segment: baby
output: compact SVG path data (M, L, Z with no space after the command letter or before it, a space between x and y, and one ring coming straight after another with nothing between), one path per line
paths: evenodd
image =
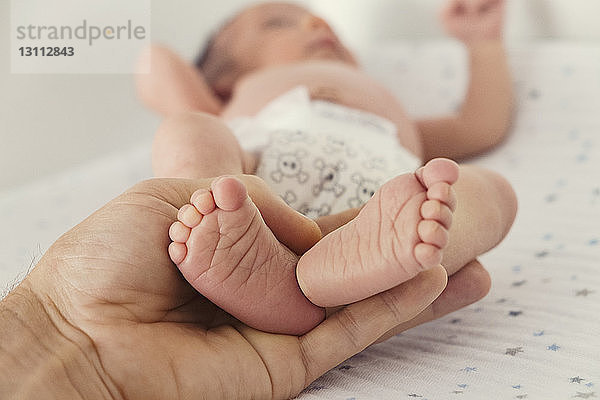
M261 330L301 335L324 319L324 308L357 301L399 285L422 271L442 264L450 275L499 243L509 230L516 212L516 201L509 183L494 173L470 166L459 167L451 160L436 157L461 158L487 150L503 139L511 120L511 84L502 43L503 0L451 0L442 17L449 32L464 42L470 52L471 80L464 106L458 115L417 122L410 121L393 95L361 71L355 59L325 21L299 5L269 2L247 8L225 24L211 40L194 69L166 49L153 48L151 76L139 76L138 93L149 106L169 117L157 131L153 151L153 167L157 176L194 178L215 177L211 190L199 190L179 212L178 221L171 225L169 254L186 279L206 297L242 321ZM307 229L276 238L268 227L283 223L265 209L257 210L236 174L257 174L278 196L264 190L274 204L282 201L316 220L316 225L307 218Z

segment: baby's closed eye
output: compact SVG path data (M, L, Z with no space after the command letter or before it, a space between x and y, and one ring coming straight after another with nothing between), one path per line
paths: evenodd
M296 24L296 20L290 17L286 16L275 16L277 17L272 17L266 20L262 23L262 27L266 29L278 29L290 27L294 26Z

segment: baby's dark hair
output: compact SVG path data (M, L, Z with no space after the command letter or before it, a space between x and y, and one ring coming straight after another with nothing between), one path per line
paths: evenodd
M203 74L206 81L213 91L222 101L227 102L231 95L232 88L226 87L218 86L219 81L228 75L237 74L237 66L233 56L230 52L228 46L217 42L218 38L228 26L232 23L235 18L230 18L218 29L212 33L202 47L194 62L195 67L199 69Z
M207 62L210 55L214 50L216 35L217 34L213 33L204 44L195 60L194 65L198 68L202 70L204 66Z

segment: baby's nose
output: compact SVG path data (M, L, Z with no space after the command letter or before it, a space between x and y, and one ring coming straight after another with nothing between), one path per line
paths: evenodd
M303 23L304 27L311 30L326 29L330 31L332 30L328 23L322 18L318 16L311 14L307 14L307 15L304 19Z

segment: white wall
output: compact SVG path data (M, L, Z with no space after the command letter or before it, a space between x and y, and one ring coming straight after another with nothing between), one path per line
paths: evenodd
M376 42L397 39L426 39L442 36L443 32L437 20L438 11L446 0L344 0L311 0L313 8L327 17L348 42L357 47L362 47ZM508 41L534 40L541 38L552 38L572 40L591 40L600 41L600 24L598 20L600 13L600 0L508 0L506 36Z
M140 142L150 140L159 121L157 117L144 110L135 99L131 75L19 75L10 73L9 38L9 0L0 0L0 191L62 169L70 168L106 153L115 152L130 148ZM375 42L399 38L418 39L434 37L441 34L434 14L442 0L297 0L311 5L332 22L342 36L356 50ZM600 11L600 0L510 0L507 35L510 41L546 37L600 41L600 24L596 21ZM194 56L207 33L216 27L225 16L253 0L152 0L152 40L165 43L189 59Z

